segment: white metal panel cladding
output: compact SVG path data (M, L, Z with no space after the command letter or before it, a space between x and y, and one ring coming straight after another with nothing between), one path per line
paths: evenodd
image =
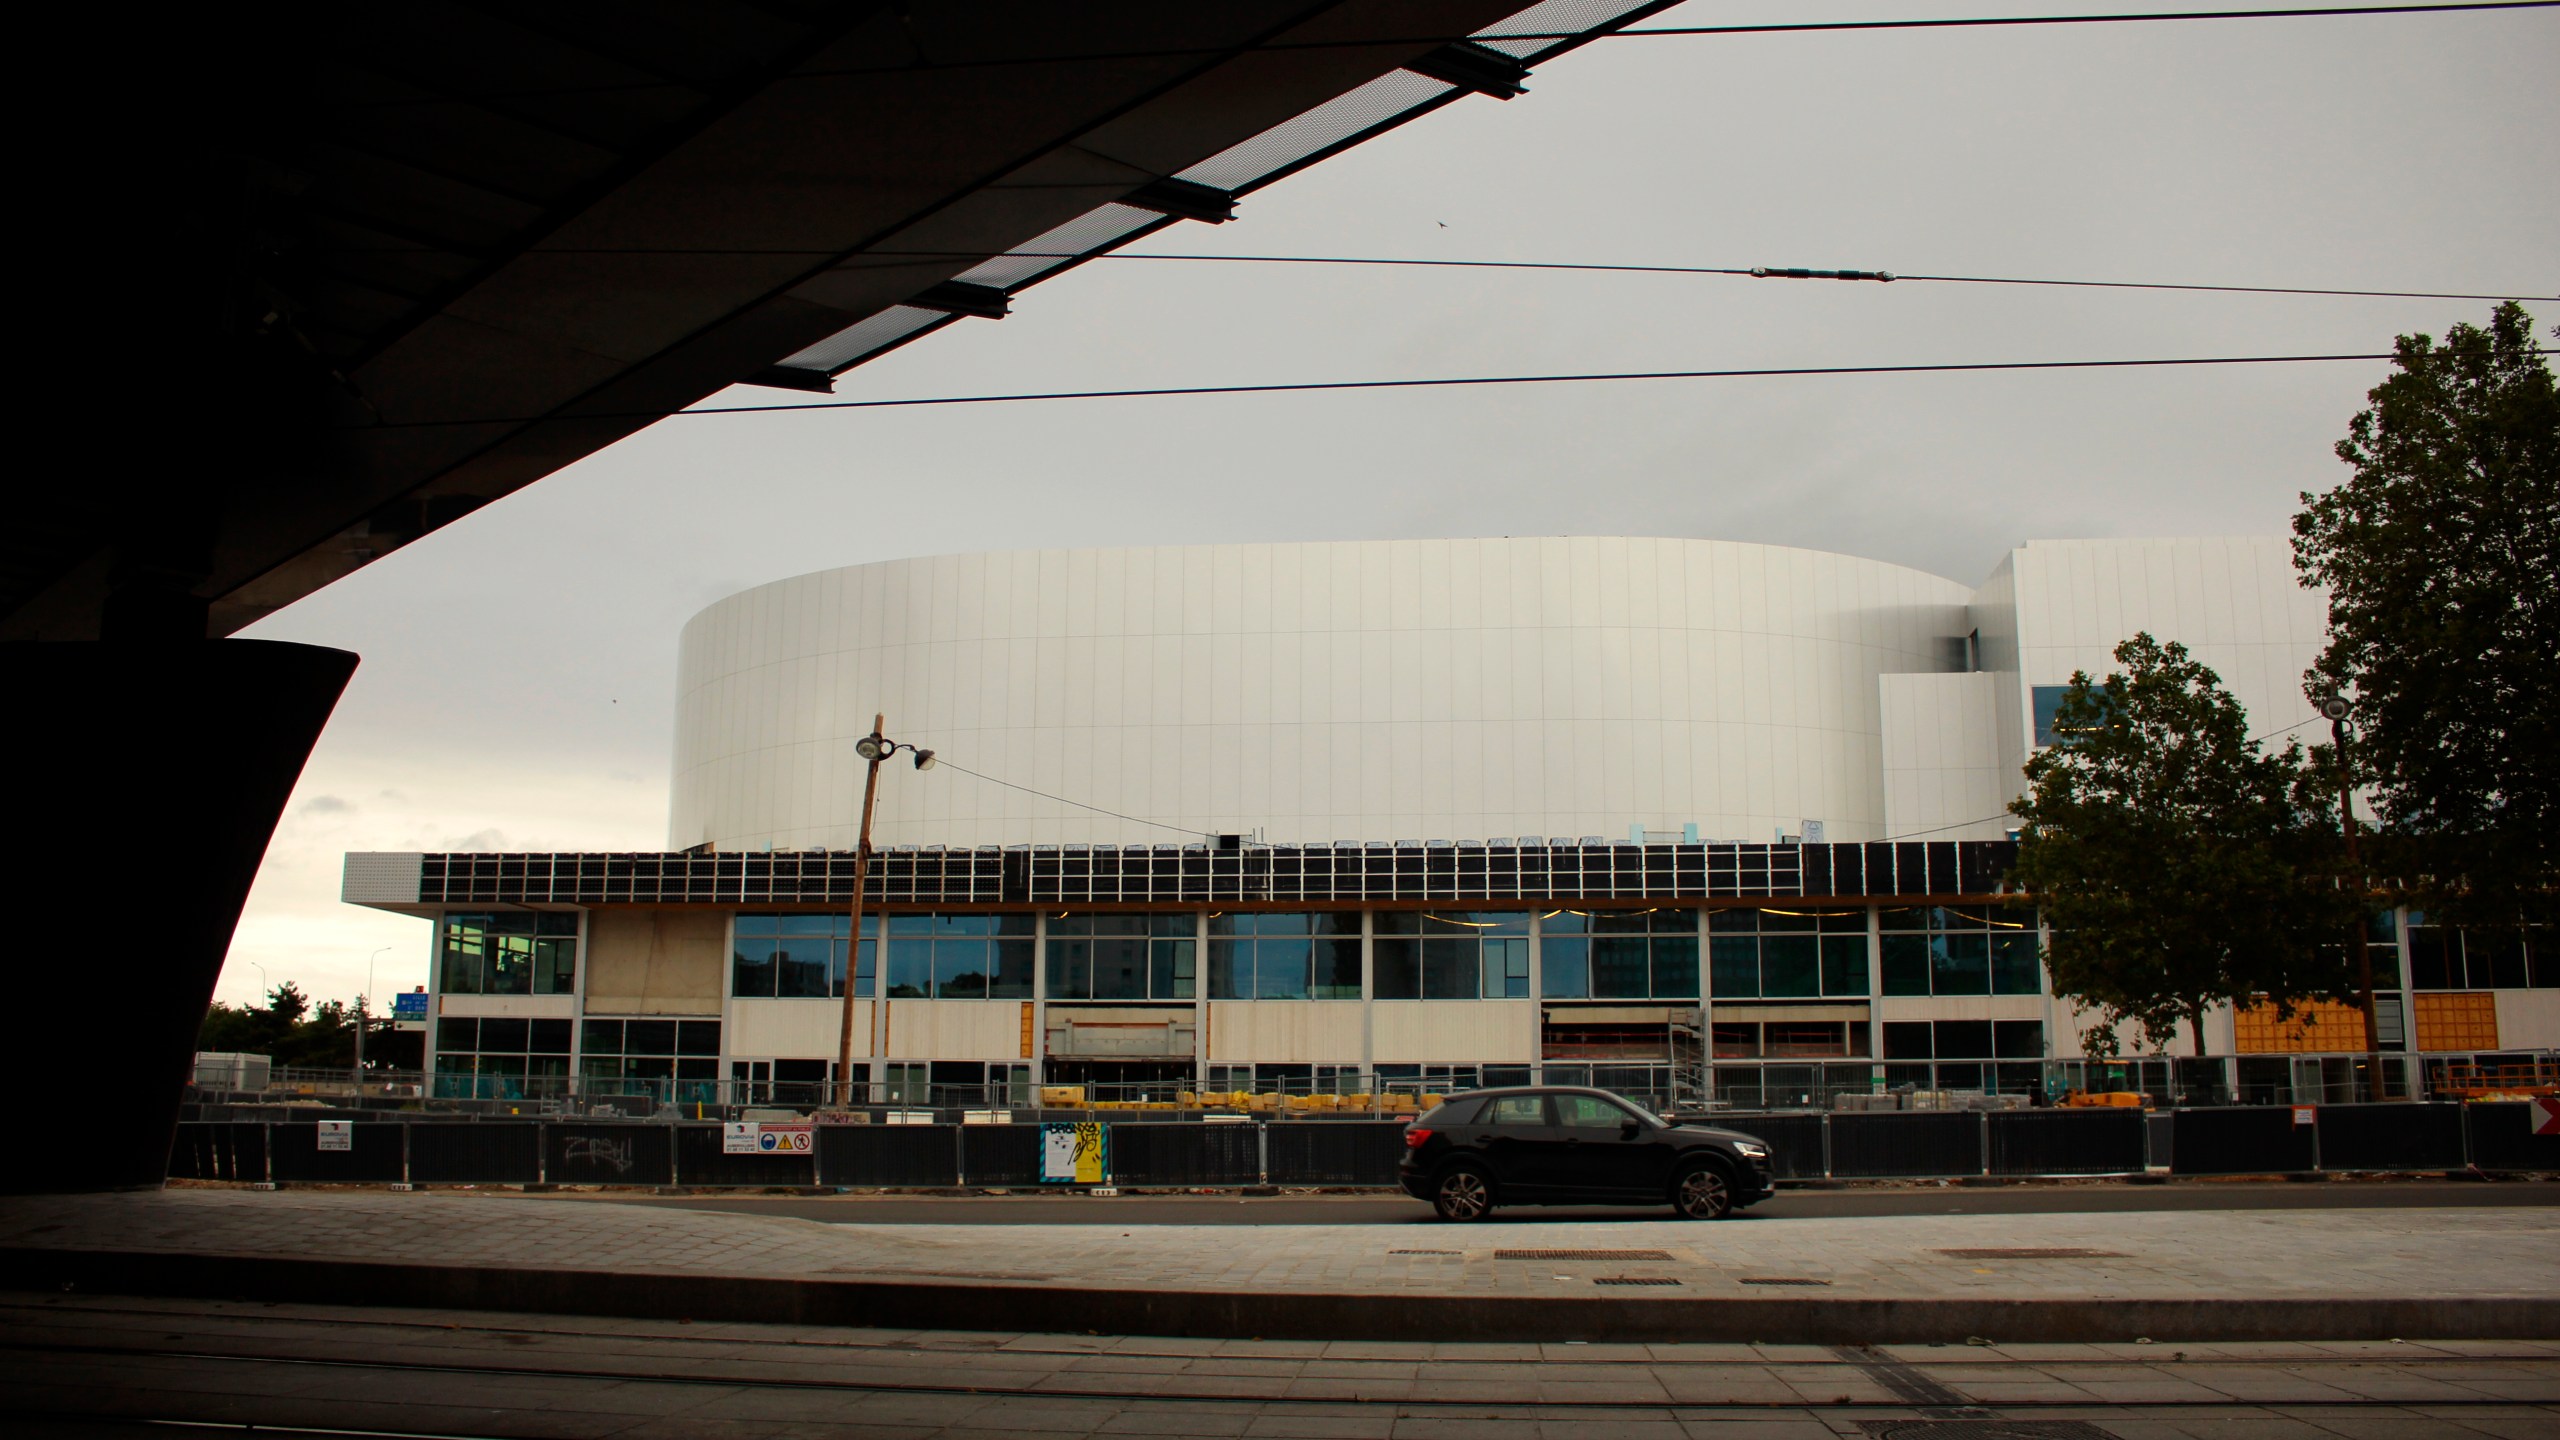
M353 904L414 904L419 900L423 855L418 852L348 852L343 861L341 902Z
M1623 835L1696 823L1704 839L1767 840L1814 817L1845 841L1884 834L1878 676L1945 668L1950 638L1967 632L1969 588L1907 568L1820 552L1702 540L1589 537L1205 546L975 554L885 562L795 577L732 596L695 616L682 634L672 845L849 847L862 776L851 745L884 710L894 733L1013 784L1201 833L1264 831L1273 841ZM878 835L883 844L1179 843L1180 832L1101 814L943 770L884 778Z

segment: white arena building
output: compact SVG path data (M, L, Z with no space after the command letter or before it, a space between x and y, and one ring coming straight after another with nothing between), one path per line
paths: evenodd
M444 1094L513 1097L575 1088L697 1101L812 1103L832 1072L851 974L852 1075L883 1104L1025 1102L1036 1085L1081 1085L1091 1095L1368 1095L1530 1079L1599 1083L1651 1098L1794 1104L1876 1087L2049 1094L2070 1083L2273 1100L2340 1092L2363 1031L2351 1010L2287 1028L2256 1012L2208 1017L2210 1060L2081 1069L2078 1018L2044 990L2033 915L2005 898L2007 804L2072 672L2107 673L2113 646L2139 630L2182 643L2218 672L2275 744L2314 720L2299 681L2324 638L2323 599L2299 588L2281 538L2034 542L2015 550L1978 586L1842 554L1676 538L1512 538L1037 551L885 561L788 578L719 601L684 627L668 851L648 854L350 854L345 898L437 922L432 1066ZM2560 956L2484 945L2400 911L2375 925L2381 1046L2446 1073L2560 1042ZM873 717L948 763L884 766L859 944L852 933L854 847Z

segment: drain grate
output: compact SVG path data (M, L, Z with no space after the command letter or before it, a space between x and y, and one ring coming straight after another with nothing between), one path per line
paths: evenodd
M1497 1249L1494 1253L1496 1259L1515 1260L1667 1261L1673 1258L1668 1252L1648 1249Z
M1941 1249L1935 1252L1952 1258L1978 1260L2072 1259L2125 1258L2124 1253L2100 1249L2069 1247L1985 1247Z
M1595 1278L1593 1284L1609 1286L1679 1286L1682 1282L1676 1278L1664 1276L1611 1276Z
M1833 1283L1827 1280L1809 1277L1741 1277L1738 1282L1743 1285L1770 1286L1823 1287Z
M1391 1249L1388 1253L1392 1255L1425 1256L1461 1256L1461 1251L1437 1249Z

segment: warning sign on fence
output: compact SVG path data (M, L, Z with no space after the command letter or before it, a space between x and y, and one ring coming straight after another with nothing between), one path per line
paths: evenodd
M723 1125L723 1154L810 1155L814 1150L814 1127L806 1124L772 1124L731 1122Z
M1109 1129L1100 1122L1046 1123L1042 1126L1041 1181L1045 1183L1107 1185L1109 1181Z
M2560 1097L2545 1096L2533 1099L2531 1107L2532 1133L2537 1136L2560 1136Z
M317 1150L324 1152L334 1151L349 1152L352 1148L352 1121L318 1121L317 1126Z

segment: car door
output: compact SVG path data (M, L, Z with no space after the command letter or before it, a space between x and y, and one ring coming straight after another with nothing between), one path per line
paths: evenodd
M1666 1193L1672 1148L1666 1131L1639 1118L1632 1111L1601 1095L1566 1092L1552 1095L1555 1134L1559 1140L1559 1180L1581 1198L1652 1198Z
M1532 1201L1544 1194L1553 1185L1552 1168L1544 1155L1552 1146L1553 1129L1545 1095L1534 1093L1490 1096L1476 1122L1479 1133L1477 1151L1492 1169L1498 1193L1507 1200Z

